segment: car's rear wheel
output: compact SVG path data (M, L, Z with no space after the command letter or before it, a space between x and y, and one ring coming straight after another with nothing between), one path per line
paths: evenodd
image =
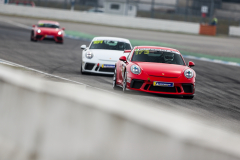
M115 69L113 77L113 89L116 90L117 88L116 82L117 78L117 75L116 66Z
M183 96L184 99L193 99L194 97L194 95L190 95L192 96Z
M127 72L125 71L123 80L123 84L122 89L123 87L123 92L126 93L127 92L126 88L127 90Z

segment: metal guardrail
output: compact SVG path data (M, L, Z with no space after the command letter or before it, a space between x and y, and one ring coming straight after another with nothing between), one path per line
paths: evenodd
M0 66L0 159L23 160L67 160L65 159L77 160L81 159L88 160L147 160L157 160L161 159L168 160L189 160L193 159L198 160L235 160L240 159L240 136L235 134L214 128L210 124L206 125L201 121L186 114L183 116L178 113L170 112L165 109L159 109L153 106L145 105L122 96L91 89L85 89L84 85L77 86L72 84L48 82L31 76L25 73L20 73L12 69Z

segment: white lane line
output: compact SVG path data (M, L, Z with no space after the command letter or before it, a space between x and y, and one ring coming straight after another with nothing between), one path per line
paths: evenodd
M38 70L31 68L18 64L8 61L1 59L0 58L0 63L3 64L14 66L23 68L27 70L35 71L36 72L47 76L56 78L70 82L75 83L81 85L85 85L87 87L93 88L98 90L106 92L120 96L119 95L121 94L117 94L117 93L102 89L97 87L91 86L87 84L75 81L65 78L51 74Z
M240 67L240 63L227 61L224 61L216 59L211 59L203 57L197 57L193 56L183 55L184 58L195 59L197 60L211 62L221 64L227 65Z
M19 23L13 22L15 21L7 20L2 20L2 19L0 20L8 23L19 27L22 28L30 30L32 29L32 27Z

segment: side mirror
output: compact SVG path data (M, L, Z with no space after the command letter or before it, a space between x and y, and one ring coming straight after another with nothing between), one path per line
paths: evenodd
M79 48L84 49L88 48L85 46L87 45L83 45Z
M126 57L124 56L122 56L118 59L121 61L127 61Z
M130 50L124 50L124 53L130 53L132 51Z
M65 30L65 28L62 28L62 30Z
M188 66L191 67L195 66L194 62L190 61L189 60Z
M32 25L32 27L35 27L35 25Z

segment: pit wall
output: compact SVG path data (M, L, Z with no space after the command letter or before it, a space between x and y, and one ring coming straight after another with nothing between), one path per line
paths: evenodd
M89 23L104 25L120 27L134 28L139 29L156 30L173 32L177 32L195 34L199 34L199 24L197 23L185 22L166 20L155 19L134 17L130 17L117 15L113 15L94 13L89 13L77 11L74 11L59 9L35 7L30 7L10 5L0 5L0 13L10 15L16 15L32 17L46 18L50 19L61 20L65 20L78 22Z

